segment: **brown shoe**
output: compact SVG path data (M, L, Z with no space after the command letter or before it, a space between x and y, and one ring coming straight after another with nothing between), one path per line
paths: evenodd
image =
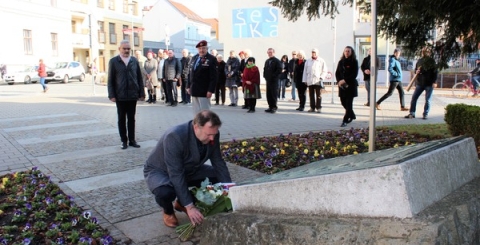
M172 215L166 214L164 212L163 216L163 220L165 225L168 227L174 228L178 226L178 220L175 214L170 214Z
M402 106L400 110L403 111L409 111L409 108L403 107Z
M176 211L183 212L187 213L187 211L185 207L181 205L180 204L176 199L174 203L174 208Z
M381 104L376 103L375 106L377 110L381 110L380 105Z

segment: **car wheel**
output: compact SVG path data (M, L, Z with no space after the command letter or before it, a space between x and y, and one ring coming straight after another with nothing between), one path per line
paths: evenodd
M85 80L85 74L82 73L79 78L79 81L82 82Z
M69 82L69 78L68 75L65 75L63 81L63 83L68 83Z
M14 81L11 81L6 83L8 83L8 85L14 85Z
M30 76L26 76L24 79L24 84L28 84L31 83L31 79Z

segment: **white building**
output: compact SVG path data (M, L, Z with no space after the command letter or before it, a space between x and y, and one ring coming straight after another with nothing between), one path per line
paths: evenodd
M145 29L144 34L144 41L149 43L150 47L145 46L145 50L150 48L155 51L159 49L166 49L168 43L169 49L173 49L177 57L181 57L181 50L185 48L194 54L197 52L195 47L200 40L211 40L211 24L182 4L173 1L165 0L159 0L144 17L143 21L143 25ZM167 43L167 37L171 40Z
M240 50L250 49L261 71L263 70L263 64L267 57L267 48L275 48L277 59L286 54L290 58L293 50L304 50L308 60L313 48L318 48L320 57L325 60L329 71L334 75L335 69L345 47L352 46L355 50L360 65L370 46L370 31L371 27L370 16L364 15L361 8L340 5L338 9L340 13L336 18L324 17L311 21L304 15L294 22L284 18L280 10L268 4L269 0L230 0L226 1L219 1L219 41L224 44L224 50L235 50L238 54ZM392 54L395 45L389 44L384 40L378 40L378 54ZM381 70L378 79L379 83L385 83L386 72ZM409 72L405 71L404 82L408 84ZM362 76L360 71L359 79L361 82ZM385 66L383 58L381 62Z

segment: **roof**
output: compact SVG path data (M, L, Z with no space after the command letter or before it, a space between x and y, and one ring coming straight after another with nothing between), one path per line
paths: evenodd
M217 29L218 27L218 23L219 23L218 19L214 18L206 18L208 19L204 19L204 21L210 24L212 28L213 29Z
M211 24L197 14L182 4L180 3L169 0L170 3L186 17L192 20L204 23L209 25Z

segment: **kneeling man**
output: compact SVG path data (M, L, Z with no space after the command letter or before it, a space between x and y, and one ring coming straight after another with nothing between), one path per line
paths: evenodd
M219 141L220 136L219 129L222 123L218 115L209 110L204 110L196 114L194 120L174 127L165 132L148 158L144 166L144 175L148 187L154 195L156 201L163 209L164 214L163 219L166 226L170 227L174 227L178 226L178 221L175 215L174 210L186 212L190 220L194 225L202 223L204 217L201 213L195 206L193 197L188 189L189 186L200 186L207 176L212 183L224 182L225 183L231 182L231 177L225 162L221 155ZM210 160L211 165L205 165L206 160ZM175 204L171 203L175 200Z

